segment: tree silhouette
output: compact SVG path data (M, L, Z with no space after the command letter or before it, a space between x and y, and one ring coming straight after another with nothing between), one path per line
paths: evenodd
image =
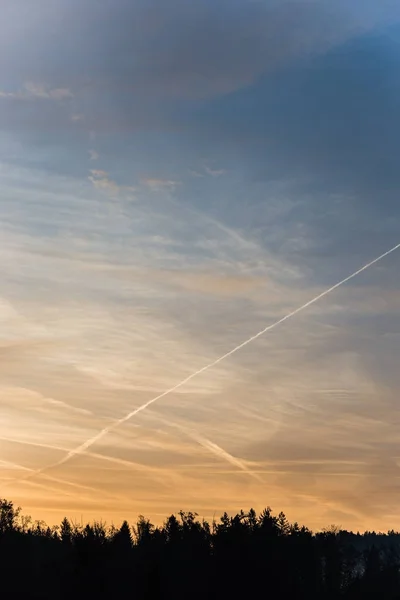
M400 534L392 530L385 534L370 532L353 534L334 525L314 535L308 528L289 521L282 511L276 517L269 506L258 515L253 509L231 516L225 513L210 525L195 513L181 511L168 517L162 525L157 527L141 515L132 528L126 520L118 528L101 522L75 524L64 517L59 527L49 527L42 521L33 521L7 500L0 500L0 567L2 596L6 598L48 599L95 598L127 598L141 600L248 598L258 597L315 600L367 600L371 599L400 600Z

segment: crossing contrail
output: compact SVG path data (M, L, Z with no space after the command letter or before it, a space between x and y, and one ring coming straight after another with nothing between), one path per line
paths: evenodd
M156 402L180 388L197 376L210 369L237 352L269 331L275 328L320 300L341 286L354 278L369 268L400 248L400 243L369 262L350 275L335 284L302 305L266 327L219 357L188 376L169 389L154 397L125 415L121 418L103 429L76 448L70 451L59 461L49 466L43 468L31 474L33 476L37 475L50 468L62 465L74 457L83 453L89 448L108 434Z
M159 419L166 425L177 429L196 442L211 453L239 469L260 483L264 482L258 473L253 472L246 464L244 461L234 456L218 445L202 435L193 429L161 417Z
M209 451L216 456L229 463L242 471L254 479L259 483L264 483L263 479L261 478L259 474L254 472L246 466L245 462L229 453L218 445L210 440L200 435L198 432L186 430L186 434L193 439L200 445Z

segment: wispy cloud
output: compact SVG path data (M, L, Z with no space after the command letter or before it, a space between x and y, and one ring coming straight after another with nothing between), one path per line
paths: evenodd
M90 160L95 161L99 159L99 153L93 149L89 149L89 156Z
M111 197L115 198L122 192L128 193L132 197L136 190L135 186L126 185L122 185L118 184L115 180L111 179L108 172L100 169L91 169L90 174L88 178L91 182L95 188L106 193ZM97 160L96 156L99 156L95 154L90 156L91 160ZM94 156L95 158L91 157Z
M77 122L81 122L85 120L85 118L84 114L80 113L73 113L70 118L72 122L77 123Z
M151 190L156 192L166 190L171 191L175 191L176 187L180 185L181 182L168 179L148 178L142 178L141 181L142 185L146 186Z
M20 100L41 99L58 101L73 98L73 94L69 88L53 88L47 85L31 82L26 82L22 90L12 91L8 91L0 90L0 98L7 98Z
M219 177L225 174L227 172L223 169L214 169L208 166L205 166L205 172L209 175L213 177Z
M316 296L399 241L398 104L399 72L395 40L400 11L392 2L364 0L310 3L205 1L156 0L153 12L140 0L133 6L120 0L86 1L76 20L76 0L59 0L57 12L46 10L45 2L15 3L0 21L0 270L2 283L0 305L0 458L8 479L7 493L30 512L54 522L69 512L117 520L148 512L150 517L187 507L205 516L249 506L263 508L267 480L270 505L319 528L340 512L342 526L393 526L384 515L398 513L396 488L398 412L399 287L395 275L399 258L395 253L281 326L162 398L155 411L140 411L131 422L120 419ZM72 452L71 459L47 474L61 481L15 482ZM109 432L78 457L72 451L108 428ZM74 488L61 480L94 489Z
M91 416L92 412L86 409L70 404L66 402L41 395L41 394L25 388L15 387L7 387L1 386L0 391L3 401L3 407L11 406L13 410L22 408L26 411L32 410L41 412L45 414L54 413L65 411L79 415Z
M213 168L207 165L203 165L201 169L189 169L189 174L194 177L197 178L203 178L208 175L208 176L217 178L222 176L226 174L226 170L225 169L217 168Z
M40 98L57 100L61 100L74 97L71 90L67 88L51 88L45 85L32 82L27 82L24 87L28 95L36 98Z
M104 191L114 196L118 194L120 187L114 180L110 179L108 174L106 171L95 169L90 170L91 175L88 178L92 183L94 187L102 191Z

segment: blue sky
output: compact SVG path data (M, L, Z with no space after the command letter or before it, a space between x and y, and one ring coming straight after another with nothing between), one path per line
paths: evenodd
M398 514L398 354L400 341L398 255L392 255L328 297L110 433L87 452L32 478L26 475L61 460L70 451L153 396L157 395L399 242L400 8L390 1L155 0L145 1L5 0L0 25L0 269L1 281L0 452L3 484L11 497L35 514L52 521L66 514L113 519L145 512L154 518L184 508L209 516L219 511L269 504L317 528L334 521L349 527L390 527Z

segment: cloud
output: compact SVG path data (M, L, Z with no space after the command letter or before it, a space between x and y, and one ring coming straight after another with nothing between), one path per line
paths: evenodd
M74 97L72 93L68 88L52 88L43 84L40 84L31 82L27 82L22 90L14 92L0 91L0 97L5 98L22 100L39 99L50 99L56 101L60 101Z
M136 191L136 187L129 185L121 185L109 177L108 172L100 169L91 169L90 172L91 173L88 178L95 188L108 194L110 197L115 198L119 196L123 192L129 195L132 200L133 195Z
M228 148L240 157L250 183L257 184L286 179L288 174L297 181L292 192L299 199L304 198L305 216L310 226L310 233L316 233L329 244L332 238L335 245L338 228L344 228L345 239L344 252L348 253L350 248L361 241L352 234L355 227L366 224L371 227L370 217L377 206L376 196L380 196L379 218L375 223L375 233L383 222L394 214L396 189L398 185L398 177L394 157L398 152L398 139L395 134L398 126L398 117L395 108L398 102L398 54L390 30L348 40L346 44L275 75L265 78L256 85L224 101L216 102L203 110L198 129L211 138L221 149ZM309 207L313 202L315 218L311 218ZM371 62L380 66L371 70ZM297 214L301 219L301 206ZM347 219L341 218L346 211Z
M6 137L10 132L15 144L19 140L29 141L35 148L34 157L40 156L43 139L46 139L46 144L53 144L53 154L57 156L57 151L62 150L63 144L62 140L71 127L71 123L85 122L81 111L75 111L76 101L73 92L69 88L31 81L23 84L22 88L4 85L4 78L0 83L0 102L2 106L0 113L0 129ZM34 162L33 153L32 147L32 159Z
M265 281L262 277L258 277L245 274L203 272L198 270L188 271L180 271L163 270L158 272L155 271L147 272L147 276L168 285L180 287L191 292L196 292L218 296L234 297L242 295L248 297L253 290L256 292L265 285Z
M205 166L205 172L212 177L219 177L225 174L227 172L223 169L213 169L208 166Z
M11 92L7 92L2 90L0 90L0 98L11 98L15 97L15 94Z
M0 114L0 219L2 291L0 306L0 380L9 400L1 405L0 434L42 445L26 448L1 440L1 460L40 469L126 414L322 291L398 241L397 156L398 59L394 42L399 8L386 2L246 2L242 0L147 2L55 0L52 11L40 0L34 4L10 2L0 26L1 109ZM400 376L396 360L400 335L395 255L325 300L158 404L158 414L199 435L197 440L180 430L162 428L153 414L141 415L100 442L93 453L63 466L63 477L82 485L122 493L119 502L104 500L103 516L116 520L147 511L150 517L186 506L206 515L247 506L263 507L266 487L238 472L237 457L268 484L270 504L313 526L326 525L330 514L342 514L344 526L384 526L389 511L396 513L397 488L384 482L378 469L395 474ZM58 491L10 484L10 494L28 509L54 522L67 511L93 519L99 512L98 492L76 493L63 500Z
M309 477L313 483L309 509L313 522L318 522L320 511L325 511L331 498L315 482L319 472L325 488L347 514L352 511L350 487L354 481L356 466L350 475L345 475L337 454L336 424L337 412L343 409L343 397L348 401L346 410L350 412L363 411L367 414L373 410L365 398L388 398L383 384L369 390L361 385L364 376L362 368L355 369L354 386L346 393L339 391L350 387L349 383L338 387L335 382L339 369L331 355L331 347L337 343L342 352L347 346L356 349L366 363L379 349L380 361L387 361L388 345L374 335L376 318L373 305L379 306L380 293L375 289L370 303L364 300L365 311L352 300L350 311L359 322L359 333L354 329L357 325L348 317L346 293L314 311L304 320L281 333L281 340L275 335L267 345L261 344L214 376L198 382L196 392L191 390L168 403L164 410L176 412L188 420L194 415L205 420L203 435L234 456L244 456L246 460L253 458L244 452L249 435L260 438L265 444L257 457L257 471L287 471L268 476L275 506L280 506L283 501L298 514L296 495L303 493ZM220 264L217 260L209 276L206 270L212 265L203 265L208 277L196 277L196 271L190 275L187 268L169 281L154 278L143 269L140 275L126 273L122 290L144 311L140 317L133 310L125 320L112 321L95 312L92 330L102 322L98 339L106 335L113 350L118 348L122 353L113 361L107 353L102 357L80 356L80 362L92 364L107 375L106 367L115 371L115 390L127 380L131 386L141 388L143 394L149 393L151 385L163 391L163 386L193 365L201 365L208 356L215 356L219 349L229 348L232 340L241 337L243 331L255 332L258 322L268 322L272 314L283 309L285 303L295 303L299 288L292 283L283 294L278 293L275 302L271 301L269 285L240 288L241 282L229 282L233 295L219 295L225 284L219 272ZM275 443L270 441L271 432L285 432L285 422L290 431L283 438L296 456L296 445L289 442L298 436L295 424L306 428L300 444L304 449L310 443L311 453L323 455L320 449L323 444L332 445L331 460L336 460L335 467L313 466L307 475L305 465L284 466L272 456L275 465L265 467L264 462ZM200 482L212 490L210 499L202 499L203 507L213 502L232 502L224 495L227 488L238 503L242 493L232 481L232 469L228 466L220 477L227 486L218 495L215 489L215 479L221 468L200 467L195 470L193 491L200 492ZM210 235L206 223L200 220L199 237L190 229L193 243L183 245L182 249L193 262L194 246L204 238L211 239L206 247L213 257L237 257L243 250L243 246L235 253L233 241L221 233L216 240L214 229ZM154 253L147 267L162 261L165 266L174 262L181 270L184 264L179 262L174 245L163 245L163 259L157 243L142 235L140 242L140 255L144 258L151 247ZM238 426L238 398L264 415L271 415L270 405L274 404L274 421L261 427L252 419ZM321 356L328 357L330 378L326 377L324 383L332 386L333 393L323 393L315 370L306 367L311 363L321 366ZM358 428L357 433L348 430L342 439L343 457L354 457L354 447L348 441L354 436L366 444L366 434ZM172 221L177 215L173 212L170 220L152 215L152 219L160 219L163 234L174 232ZM212 429L214 419L225 426L227 441L221 434L214 437ZM326 321L349 329L346 333L333 327L319 330L317 325ZM325 421L330 424L316 438L314 444L310 426L319 431ZM252 394L245 395L245 385L239 385L241 378L254 385ZM380 331L395 330L394 321L380 324ZM300 382L303 369L313 386L302 386ZM193 218L176 223L185 233ZM321 402L330 406L334 413L319 411ZM190 453L190 460L202 466L204 460ZM199 290L208 288L207 299L200 300ZM123 334L121 327L133 330L135 337ZM270 389L271 383L278 374L277 390ZM145 449L139 460L149 461L149 455ZM361 488L364 480L359 469L357 481ZM108 282L116 281L110 271L103 287ZM190 495L181 496L183 502L191 504ZM128 251L129 257L136 257L139 250ZM148 221L141 216L142 227L149 227ZM161 452L151 460L162 462ZM359 515L361 522L368 522L368 516ZM210 404L214 405L214 414L210 419ZM107 288L115 290L119 287L108 283ZM175 458L172 464L178 469L179 461ZM310 288L301 290L301 294L312 292ZM359 387L360 396L351 391ZM373 372L379 383L378 369ZM336 490L339 479L342 492ZM178 234L173 233L173 239L178 242ZM184 452L191 452L186 446L182 446ZM134 290L133 281L140 282ZM253 497L260 498L263 494L257 493ZM293 406L286 406L289 398ZM268 281L266 268L263 276ZM107 336L109 328L114 333ZM349 483L342 483L346 476Z
M79 490L100 491L95 488L88 486L71 482L48 475L41 476L46 480L61 484L63 489L60 490L62 494L64 490L68 496L71 494L66 491L65 486L70 486ZM13 471L20 471L28 473L28 475L24 477L19 477L15 480L19 483L23 482L27 482L28 477L34 470L28 467L18 464L6 461L1 461L2 465L8 470ZM37 484L47 489L54 492L56 490L53 488L49 488L43 484Z
M27 82L24 87L27 93L30 97L50 99L57 100L61 100L74 97L71 90L67 88L56 88L50 89L45 85L32 82Z
M209 175L209 176L218 178L227 173L225 169L214 169L206 165L203 168L203 171L189 169L189 174L197 178L202 178L206 176L204 175Z
M122 0L104 2L100 11L97 3L91 0L83 7L76 1L57 0L57 17L45 8L45 1L41 0L41 21L27 8L15 7L2 25L1 38L6 40L13 59L12 70L16 73L31 72L38 79L57 81L56 89L68 89L58 84L61 71L71 89L78 87L87 93L88 86L113 95L119 90L131 90L151 104L154 97L180 96L202 98L229 93L252 83L264 73L311 53L324 52L334 45L398 16L400 11L390 1L375 2L369 0L362 5L357 1L351 4L340 0L333 5L327 0L312 3L293 0L281 2L272 1L254 2L220 0L208 1L196 0L188 4L182 0L174 0L167 5L159 0L154 0L151 7L142 0L133 6ZM17 49L23 40L32 48L29 56ZM23 32L13 23L19 21L31 24ZM126 104L119 104L125 113L129 110ZM3 65L7 70L11 68L8 63Z
M45 413L52 412L56 413L62 411L67 411L81 415L92 415L91 411L80 407L71 405L63 401L43 396L40 394L28 389L20 387L2 387L1 390L2 401L4 406L12 407L13 410L23 405L25 411L31 410L40 411Z
M88 178L92 183L95 188L108 193L113 196L116 196L120 190L120 186L113 180L109 178L108 174L106 171L95 169L90 170L91 175Z
M204 176L204 174L199 172L200 171L194 171L196 170L189 169L188 173L194 177L199 178L203 178Z
M91 169L90 171L93 177L98 178L105 178L109 175L108 174L106 171L98 169Z
M83 121L85 120L85 116L81 113L75 113L71 115L71 121L74 122L78 122Z
M89 154L90 160L95 161L99 159L99 153L92 149L89 149Z
M157 192L165 190L174 191L176 187L180 185L181 182L168 179L148 178L142 178L141 181L142 185L146 186L151 190Z

